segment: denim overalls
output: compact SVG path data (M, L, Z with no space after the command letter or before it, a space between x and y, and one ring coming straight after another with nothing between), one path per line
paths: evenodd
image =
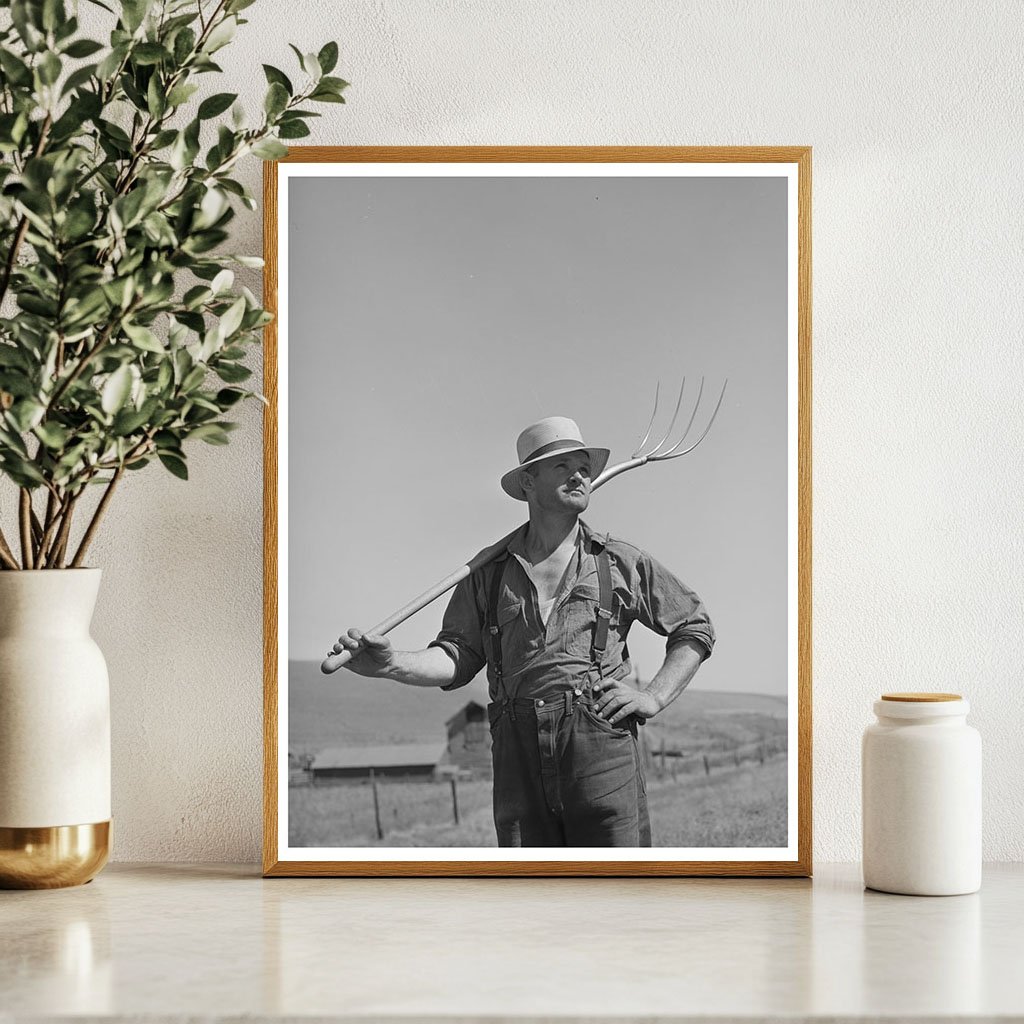
M491 668L504 697L488 706L492 740L494 817L499 847L635 847L652 845L645 786L634 715L615 726L600 717L594 709L593 685L601 678L601 663L606 647L612 603L611 573L608 553L603 548L598 554L599 600L591 650L591 665L583 684L550 699L515 699L508 695L503 677L501 635L497 607L506 562L503 558L493 567L485 627L489 639Z

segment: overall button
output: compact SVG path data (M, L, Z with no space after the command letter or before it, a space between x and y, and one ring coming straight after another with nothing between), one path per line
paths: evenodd
M573 692L574 694L578 697L582 695L582 690L579 688L575 688Z
M543 707L545 703L546 702L542 699L537 701L537 706L539 707Z

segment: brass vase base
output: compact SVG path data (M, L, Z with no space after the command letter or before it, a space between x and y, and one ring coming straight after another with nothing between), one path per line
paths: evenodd
M111 821L89 824L31 828L0 827L0 889L42 889L74 886L86 883L96 876L108 861L110 849Z

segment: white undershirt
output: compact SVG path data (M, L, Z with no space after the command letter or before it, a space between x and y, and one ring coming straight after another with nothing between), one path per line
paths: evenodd
M555 597L553 597L549 600L544 602L538 602L539 612L542 623L546 626L549 617L555 601Z

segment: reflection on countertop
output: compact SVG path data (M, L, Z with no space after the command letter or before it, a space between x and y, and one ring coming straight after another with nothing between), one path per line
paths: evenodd
M42 1015L289 1017L303 1015L423 1017L506 1016L640 1017L833 1016L1024 1016L1024 989L1019 980L1024 928L1024 865L988 865L980 894L942 898L898 897L863 890L858 865L819 865L814 881L796 879L262 879L255 865L127 864L109 866L92 884L74 889L0 893L0 1010L9 1020Z

